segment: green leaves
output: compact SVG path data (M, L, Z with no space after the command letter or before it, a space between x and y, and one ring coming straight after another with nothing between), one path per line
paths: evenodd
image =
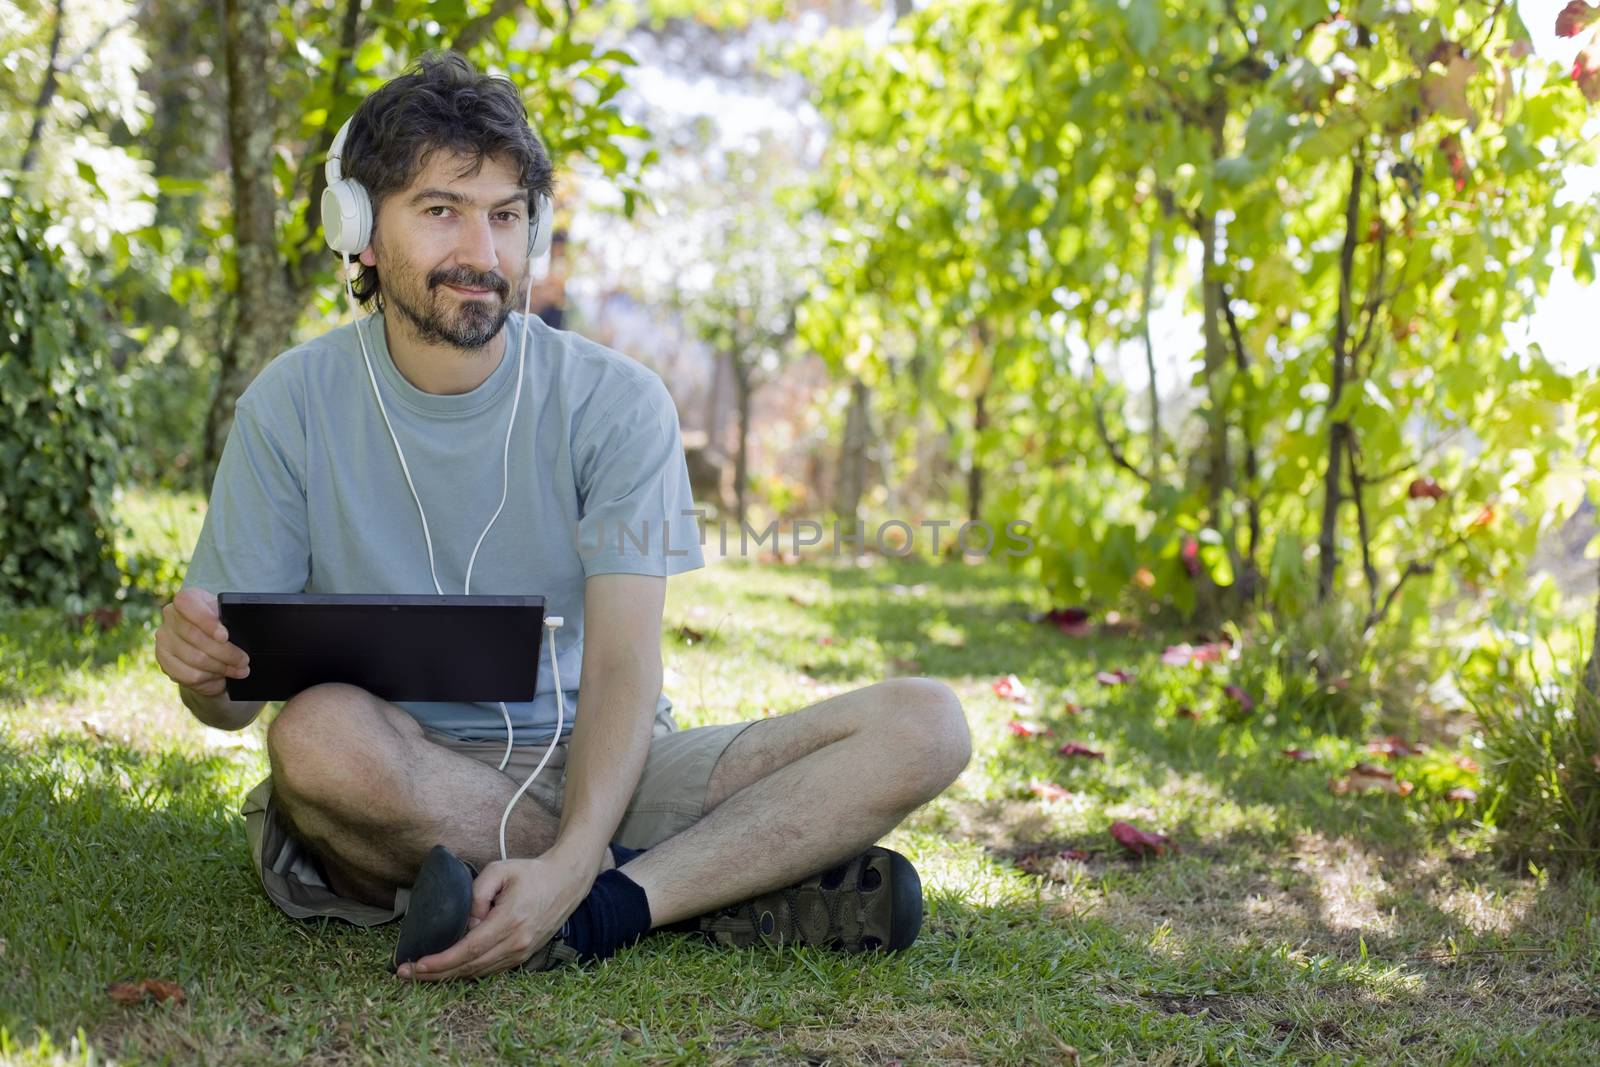
M47 605L79 612L115 602L122 584L115 557L111 502L121 463L119 445L126 408L105 364L105 338L80 286L43 235L51 220L41 209L12 198L0 210L0 308L8 309L0 335L0 397L5 397L4 419L0 419L0 599L23 605Z
M1504 340L1560 261L1589 277L1596 205L1558 196L1565 167L1595 157L1570 85L1545 81L1509 11L1451 2L1417 11L1377 2L1333 9L1319 1L1200 10L1148 0L1059 0L1048 5L950 0L902 18L890 46L842 35L803 57L833 135L816 204L836 233L820 286L801 315L807 337L836 368L891 367L909 351L936 366L918 377L879 374L947 421L950 462L984 465L986 502L1035 523L1039 549L1025 564L1055 595L1144 608L1131 579L1144 567L1157 578L1151 596L1176 609L1239 610L1209 587L1256 579L1267 603L1294 612L1314 602L1317 554L1334 554L1334 595L1372 605L1408 576L1389 621L1426 626L1429 606L1470 578L1513 583L1526 527L1504 516L1531 512L1558 457L1591 445L1570 419L1574 385L1539 356ZM1140 281L1150 246L1162 249L1156 299L1196 315L1195 340L1156 341L1163 453L1152 462L1149 403L1124 383L1143 361ZM1330 530L1322 531L1332 423L1350 426ZM1404 495L1418 469L1453 488L1450 500L1426 512ZM973 384L987 381L988 429L971 435ZM1181 531L1205 531L1191 576L1180 558ZM1334 340L1342 314L1341 391L1333 403ZM1363 170L1351 222L1345 220L1353 162ZM1028 369L992 375L1003 358Z

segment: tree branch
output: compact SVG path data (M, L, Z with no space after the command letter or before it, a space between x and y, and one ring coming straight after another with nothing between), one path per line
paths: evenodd
M494 25L498 20L526 6L529 0L494 0L488 12L466 22L451 40L446 44L449 48L464 54L481 44L493 29ZM569 4L568 9L569 23L571 16L571 8Z
M1152 481L1160 475L1162 448L1161 419L1158 381L1154 348L1150 326L1151 308L1158 249L1153 232L1148 243L1146 260L1141 287L1141 308L1140 329L1144 345L1149 380L1150 436L1151 441L1150 474Z
M306 236L288 265L291 289L298 292L306 288L314 271L308 267L322 242L321 198L327 184L324 166L313 164L306 217ZM341 29L340 45L331 78L330 102L337 102L343 90L347 67L359 41L360 19L363 0L348 0ZM313 160L326 158L338 129L330 123L325 123L317 141L316 151L308 157Z
M1369 592L1369 619L1378 611L1378 575L1372 559L1370 533L1364 499L1364 483L1359 467L1357 446L1353 432L1346 439L1351 497L1356 507L1363 569Z
M1359 148L1351 159L1351 173L1345 211L1345 233L1340 255L1338 305L1331 349L1332 367L1328 411L1330 415L1338 410L1343 394L1349 359L1349 337L1352 315L1352 280L1363 183L1366 169L1363 155ZM1347 420L1335 419L1329 424L1328 463L1324 480L1324 503L1319 548L1318 602L1325 603L1332 594L1337 564L1337 518L1342 495L1341 469L1349 427Z
M1245 449L1246 494L1249 530L1249 549L1246 554L1253 579L1256 568L1256 559L1261 533L1261 516L1258 495L1259 463L1255 438L1249 420L1250 405L1246 403L1240 418L1240 427ZM1231 305L1231 292L1224 282L1221 286L1221 303L1234 351L1236 369L1248 388L1248 357L1237 320Z
M1407 581L1414 576L1431 574L1434 569L1434 561L1462 544L1472 529L1470 525L1460 532L1445 545L1437 549L1426 559L1414 559L1408 562L1378 608L1368 615L1363 625L1363 631L1369 631L1385 617Z
M1143 482L1153 487L1155 483L1153 479L1129 460L1123 450L1112 437L1102 407L1094 389L1094 378L1099 368L1091 346L1089 353L1090 379L1087 383L1094 422L1098 436L1104 444L1113 462L1137 477Z
M55 21L51 39L49 59L45 67L44 79L34 106L34 117L19 167L19 172L26 173L32 169L48 107L56 91L58 70L57 62L63 31L65 0L56 0Z

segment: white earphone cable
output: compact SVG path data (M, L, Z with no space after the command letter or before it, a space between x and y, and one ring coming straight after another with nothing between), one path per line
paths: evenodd
M503 510L508 498L509 486L509 451L523 383L532 287L528 284L519 344L517 378L503 451L502 496L493 514L474 545L465 573L464 594L470 595L470 582L478 551ZM555 645L555 631L565 623L561 616L547 616L545 620L548 635L558 714L555 732L542 758L505 807L499 829L499 845L502 860L507 859L506 829L511 811L546 765L560 739L564 721L564 700ZM417 507L427 550L431 576L436 592L443 595L436 568L434 551L425 512L397 436L382 399L360 320L356 332L375 399L399 460L405 480ZM512 754L514 730L506 703L498 702L506 728L506 749L497 769L504 771ZM347 297L353 310L355 302L350 274L347 268L343 271ZM526 283L530 283L533 257L529 255Z

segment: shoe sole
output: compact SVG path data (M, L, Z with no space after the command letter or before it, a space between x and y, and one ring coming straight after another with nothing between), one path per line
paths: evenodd
M908 859L897 852L885 849L890 861L889 874L892 903L892 916L889 942L882 949L888 952L898 952L910 946L919 934L923 918L923 900L920 876Z
M443 845L436 845L428 853L415 880L389 969L392 974L398 966L444 950L459 941L466 932L471 910L473 877L466 865Z

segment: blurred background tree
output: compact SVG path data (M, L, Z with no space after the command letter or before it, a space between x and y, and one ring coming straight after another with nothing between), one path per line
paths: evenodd
M2 1L0 15L11 197L47 212L45 242L99 299L83 304L104 335L104 380L137 416L121 427L125 485L205 488L239 392L269 358L349 314L317 218L327 144L361 97L430 48L452 47L518 83L561 172L560 222L571 232L570 324L657 367L678 399L697 482L739 517L832 514L871 527L885 518L1031 523L1038 604L1195 628L1326 615L1356 634L1422 635L1443 611L1479 635L1558 608L1562 590L1536 575L1537 549L1582 528L1596 417L1594 367L1554 359L1524 329L1549 287L1586 285L1592 275L1595 197L1568 184L1594 162L1594 9L1580 2L1560 12L1578 59L1570 70L1533 48L1520 6L1491 3L1180 5L1144 0L735 3L709 12L678 0L409 0L388 4Z

